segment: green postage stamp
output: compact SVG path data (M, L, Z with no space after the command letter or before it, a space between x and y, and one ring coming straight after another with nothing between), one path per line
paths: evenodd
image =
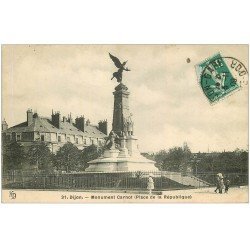
M217 54L196 65L196 71L198 76L198 80L201 87L204 93L208 99L211 104L213 104L240 89L243 85L247 84L247 75L248 73L246 68L240 61L235 58L231 57L223 57L219 52Z

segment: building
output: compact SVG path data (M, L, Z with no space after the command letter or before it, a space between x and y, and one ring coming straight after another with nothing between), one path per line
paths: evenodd
M85 121L85 116L77 117L74 123L70 113L67 119L65 116L61 118L60 112L52 112L51 119L46 117L42 117L35 113L31 109L27 109L27 118L25 122L19 124L9 128L5 120L2 123L2 137L4 142L18 141L24 146L30 146L39 143L43 142L47 143L49 147L54 154L58 149L66 143L70 142L76 146L80 149L82 149L93 144L98 146L104 145L107 134L107 120L100 121L97 126L91 124L89 120Z

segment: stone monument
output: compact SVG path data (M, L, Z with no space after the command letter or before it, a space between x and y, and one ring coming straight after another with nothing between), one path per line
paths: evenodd
M155 162L147 159L140 154L138 147L138 141L134 134L134 123L129 108L129 97L130 93L126 85L122 83L122 75L123 71L131 71L127 68L125 68L126 62L121 63L118 58L115 57L110 54L110 56L113 61L118 69L118 71L113 73L113 77L111 79L115 78L119 84L115 87L115 91L113 92L114 98L113 121L112 126L112 130L110 133L106 142L106 148L103 155L96 159L89 162L89 166L85 171L92 172L102 172L125 171L159 171L154 165Z

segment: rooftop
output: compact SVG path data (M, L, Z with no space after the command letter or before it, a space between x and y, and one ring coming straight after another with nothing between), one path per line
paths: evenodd
M107 136L99 130L97 126L89 124L84 126L84 132L75 127L74 124L67 121L61 121L60 125L60 129L54 126L49 118L45 117L35 116L33 116L33 122L28 126L28 122L24 122L9 128L4 132L14 132L18 133L25 132L37 132L58 133L63 133L67 134L84 136L89 137L103 138Z

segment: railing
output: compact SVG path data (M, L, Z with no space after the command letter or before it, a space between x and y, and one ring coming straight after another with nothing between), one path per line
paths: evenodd
M13 172L3 173L2 178L2 187L5 189L36 189L87 190L146 190L149 174L153 175L155 190L168 190L177 189L198 188L216 185L216 175L209 173L200 174L196 176L190 175L182 175L181 173L173 172L160 171L158 172L123 172L101 173L91 173L87 172L75 173L51 173L35 172L31 173L25 172ZM233 173L226 176L230 181L232 185L248 185L248 174L241 174Z

